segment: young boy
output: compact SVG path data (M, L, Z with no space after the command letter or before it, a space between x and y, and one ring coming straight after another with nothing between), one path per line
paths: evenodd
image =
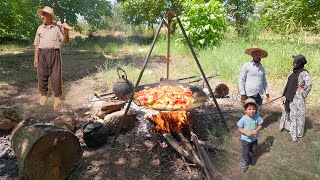
M262 127L263 120L262 119L256 112L258 105L255 101L254 99L250 98L246 100L244 104L245 114L237 123L238 129L241 134L242 154L241 166L241 170L244 172L246 171L249 164L253 166L254 162L253 156L256 154L258 141L259 132Z
M48 83L50 78L52 88L54 92L54 109L57 110L61 109L62 105L61 97L62 93L62 61L61 57L60 50L61 43L66 44L69 42L69 30L72 28L66 23L59 25L55 22L57 18L54 13L52 8L46 6L42 9L38 9L37 13L39 14L43 24L38 27L35 37L34 42L34 54L35 52L34 61L34 65L37 69L38 77L38 87L41 94L39 103L41 105L45 105L48 99Z

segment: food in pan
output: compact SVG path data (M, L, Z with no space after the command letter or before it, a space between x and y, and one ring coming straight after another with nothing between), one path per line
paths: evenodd
M187 109L189 105L193 104L195 100L194 99L192 95L192 92L189 87L185 87L181 85L173 86L169 86L161 84L157 86L152 88L145 86L143 90L138 91L134 93L134 99L139 102L140 105L150 107L154 109L163 109L172 110Z

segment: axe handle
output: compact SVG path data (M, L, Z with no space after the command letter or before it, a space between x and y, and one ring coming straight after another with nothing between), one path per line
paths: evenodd
M265 103L260 106L259 106L258 110L259 110L261 106L271 103L283 97L283 95L282 95L278 97L268 101L268 102Z

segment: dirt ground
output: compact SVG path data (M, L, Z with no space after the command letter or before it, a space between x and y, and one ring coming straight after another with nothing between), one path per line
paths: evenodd
M64 106L64 112L53 111L52 97L46 106L42 107L38 104L37 82L34 78L29 81L2 86L0 97L1 107L11 107L22 111L31 117L36 117L41 119L45 122L57 117L66 112L73 112L77 121L77 135L84 151L82 158L74 167L68 179L185 179L206 179L203 171L189 162L182 160L179 154L172 149L160 135L141 129L145 122L140 120L132 130L123 133L118 137L116 146L112 149L111 144L114 137L110 136L107 144L97 149L89 149L82 140L81 125L91 120L91 105L88 101L93 98L94 93L106 93L105 86L99 89L93 88L90 84L92 80L86 77L88 73L94 74L97 66L101 65L101 61L93 59L90 66L79 59L64 62L64 94L63 98ZM239 134L235 127L237 120L244 114L239 99L238 92L234 85L229 85L230 93L227 98L216 99L220 107L225 112L224 117L229 128L229 132L224 131L222 121L212 101L196 109L191 111L192 128L201 140L209 141L213 144L221 145L225 150L208 150L212 160L218 171L228 178L233 179L280 179L274 169L279 167L274 165L276 159L281 159L276 147L280 144L296 150L298 146L306 146L307 141L303 139L295 143L287 141L289 133L278 131L278 120L281 114L281 103L277 101L264 106L260 112L266 123L259 142L259 156L255 166L249 168L246 173L241 173L239 167L241 148L239 141ZM18 174L16 159L11 157L0 158L0 179L16 179ZM299 173L293 179L305 178L310 179L319 179L319 175L314 173L306 162L306 167L294 169ZM307 133L313 133L320 129L319 117L314 114L307 114ZM11 135L9 131L0 132L3 138ZM296 155L303 160L301 152L297 150ZM220 81L218 80L211 81L213 87ZM73 53L63 55L65 60ZM31 56L27 56L27 60L32 60ZM28 72L35 74L32 69ZM274 98L280 94L273 94Z

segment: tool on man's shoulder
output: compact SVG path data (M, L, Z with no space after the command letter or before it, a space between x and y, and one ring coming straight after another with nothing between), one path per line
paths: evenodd
M258 112L259 110L262 106L263 106L267 104L269 104L283 97L283 95L282 95L278 97L268 101L269 102L263 103L260 107L259 105Z
M73 30L73 27L69 26L67 23L63 23L63 25L61 22L57 22L57 25L64 28L69 30Z

